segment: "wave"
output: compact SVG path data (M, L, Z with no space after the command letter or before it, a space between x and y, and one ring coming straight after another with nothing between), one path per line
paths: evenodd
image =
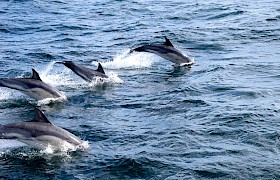
M212 20L224 18L234 16L239 15L244 13L244 11L237 10L237 11L222 13L208 18L208 20Z

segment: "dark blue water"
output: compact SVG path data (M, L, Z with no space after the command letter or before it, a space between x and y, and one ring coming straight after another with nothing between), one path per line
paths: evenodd
M52 179L231 179L280 179L280 149L280 89L280 0L259 1L239 0L231 1L199 1L167 0L119 1L105 0L94 1L0 0L0 77L27 77L31 75L31 69L35 68L40 74L42 79L64 93L70 102L45 104L38 102L16 91L1 87L0 102L1 124L31 120L34 115L34 106L39 106L55 125L66 129L89 143L90 149L84 152L71 152L64 154L46 154L14 141L0 140L0 177L11 179L42 179L48 177ZM149 43L160 43L164 41L164 36L168 37L178 49L194 58L196 63L190 68L177 70L172 67L172 63L155 55L144 53L127 54L130 48ZM70 60L94 69L97 62L101 62L110 77L107 82L95 82L88 84L60 64L54 64L55 61Z

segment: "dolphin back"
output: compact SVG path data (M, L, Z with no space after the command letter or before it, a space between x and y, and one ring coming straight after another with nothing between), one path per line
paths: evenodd
M0 79L0 86L3 87L7 87L12 89L21 90L19 91L24 91L24 89L30 88L29 84L27 83L23 83L25 82L21 79L17 79L13 78L10 79L6 78L2 78L4 79Z
M31 133L25 130L23 130L20 128L15 127L8 125L0 125L0 139L17 139L27 136L31 135L29 134Z
M90 82L95 78L93 77L99 77L97 76L104 78L108 78L108 77L105 73L103 68L99 62L98 67L96 70L91 69L75 63L71 61L65 61L61 63L63 64L70 69L76 74L85 80L85 81Z
M165 37L165 42L162 44L154 44L144 45L136 48L130 51L131 52L135 51L138 52L146 52L153 53L157 55L174 63L175 63L176 66L183 66L187 65L188 66L194 63L194 60L188 56L184 54L180 51L174 47L170 40Z

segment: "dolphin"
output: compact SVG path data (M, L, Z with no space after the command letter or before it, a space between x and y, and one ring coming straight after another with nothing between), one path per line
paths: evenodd
M65 99L65 96L57 90L49 85L42 81L38 73L33 69L32 70L32 77L30 78L1 78L0 81L0 87L5 87L17 90L37 100L40 100L48 98L61 98L61 97Z
M92 81L94 77L97 77L108 78L108 77L105 73L103 69L103 68L99 62L98 64L98 68L95 70L79 65L71 61L65 61L61 62L57 62L64 65L70 69L76 74L85 80L85 81L90 82Z
M130 52L136 51L137 52L146 52L153 53L174 63L175 63L174 67L179 66L189 66L193 64L194 63L194 59L184 54L174 47L173 45L168 38L165 37L165 42L162 44L154 44L144 45L131 50Z
M50 122L44 114L37 108L35 108L35 119L31 121L20 122L3 125L0 125L0 139L14 139L26 144L34 148L42 150L46 150L47 148L51 148L51 150L56 151L60 151L66 148L73 150L79 149L84 150L87 148L85 142L83 141L73 134L61 128L56 126Z

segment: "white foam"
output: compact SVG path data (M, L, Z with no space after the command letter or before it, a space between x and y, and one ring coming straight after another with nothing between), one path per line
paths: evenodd
M118 75L112 72L108 72L108 74L107 72L108 78L104 78L98 77L93 79L88 85L89 87L93 87L97 86L97 87L105 85L105 86L109 86L115 84L120 84L124 83L123 80L118 77Z
M131 50L130 49L126 49L126 50L116 55L112 61L110 61L102 63L102 66L108 69L135 69L151 67L152 64L156 61L157 61L157 58L154 57L156 56L150 53L141 52L141 53L136 52L130 53ZM96 63L95 61L91 63L97 65L97 61Z
M53 154L54 153L54 149L50 146L52 145L48 145L46 148L46 149L39 151L42 153L49 154Z

